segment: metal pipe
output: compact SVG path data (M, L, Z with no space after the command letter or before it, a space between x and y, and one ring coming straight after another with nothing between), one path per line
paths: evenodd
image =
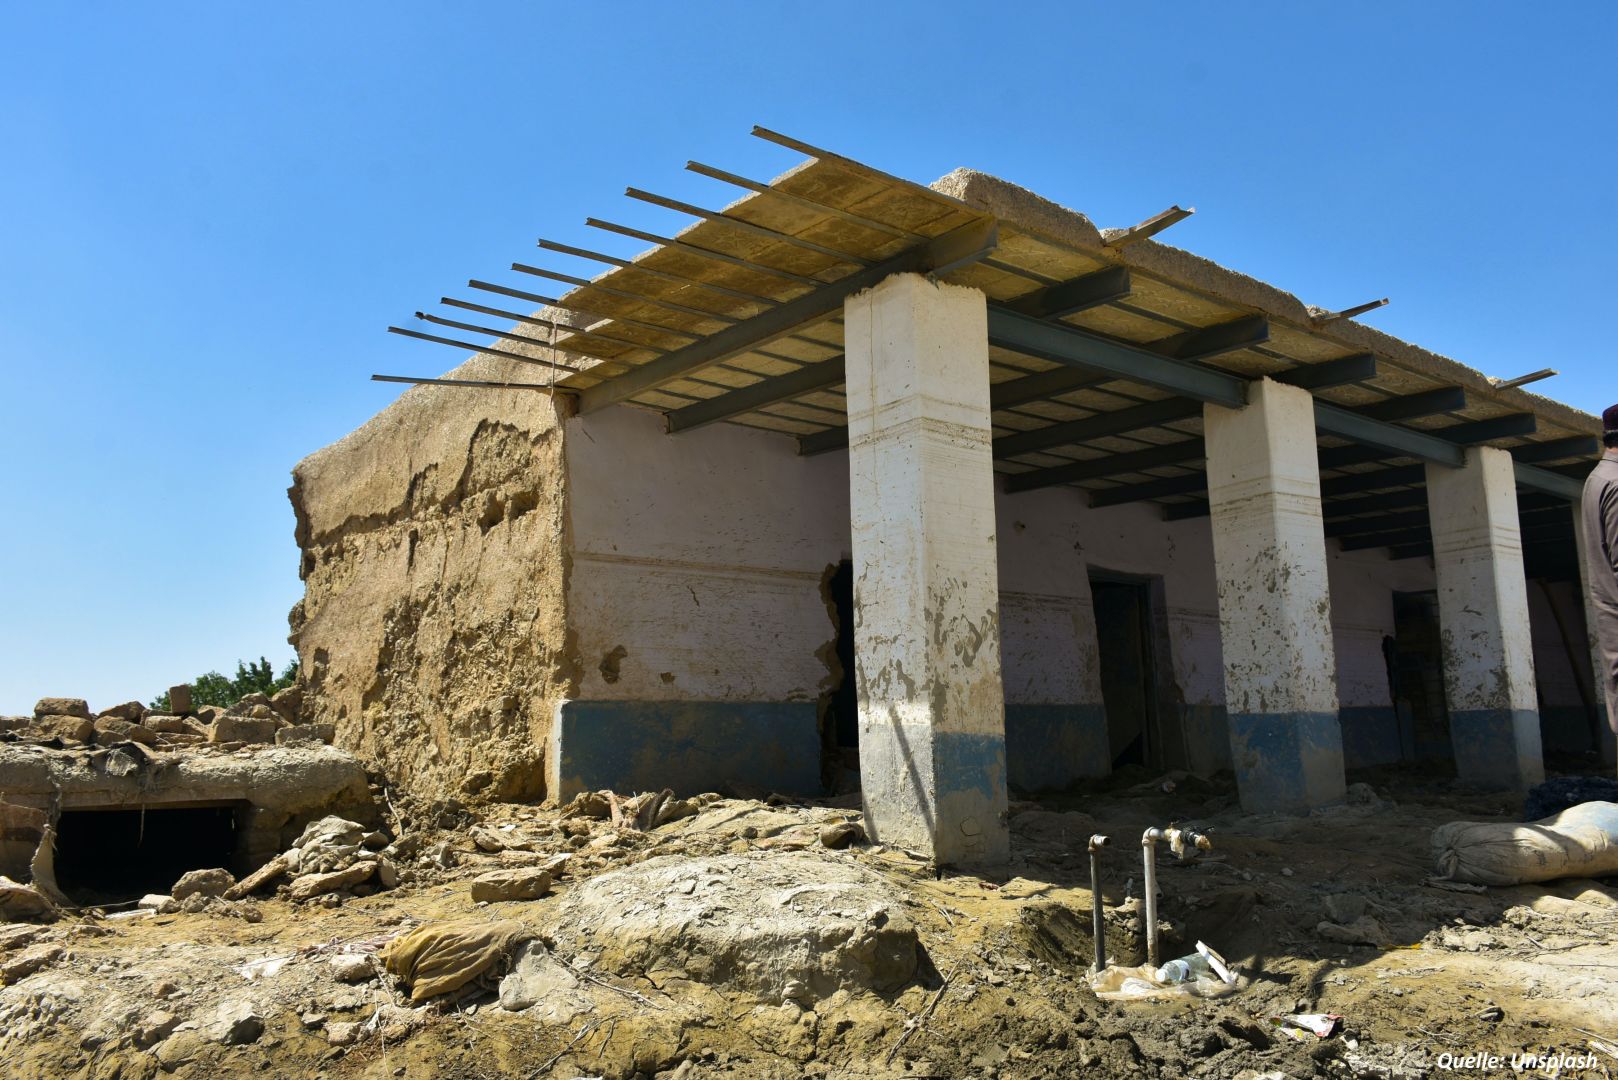
M1155 843L1165 840L1176 857L1183 861L1191 850L1208 850L1212 843L1205 834L1172 824L1166 829L1153 827L1146 830L1142 837L1146 935L1148 964L1155 968L1159 965L1159 948L1157 918L1157 898L1155 856Z
M1110 845L1110 837L1096 833L1090 837L1088 844L1092 905L1094 949L1094 971L1099 974L1106 966L1103 901L1100 883L1100 861L1101 849Z

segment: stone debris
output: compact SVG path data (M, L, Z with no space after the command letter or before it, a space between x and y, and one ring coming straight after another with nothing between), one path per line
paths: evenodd
M227 714L214 721L209 736L209 741L214 744L239 743L273 743L281 723L272 717L263 719Z
M354 864L342 870L302 875L292 880L289 889L289 897L294 900L305 900L350 889L369 880L377 871L376 861L363 861Z
M58 697L45 697L38 700L34 708L34 718L39 719L56 716L70 717L88 720L93 718L86 699Z
M48 943L41 943L27 948L17 955L0 957L0 985L14 983L54 963L63 957L65 950L59 945Z
M274 734L274 742L278 745L288 745L321 743L329 745L335 741L336 730L333 724L319 723L321 724L295 724L279 727Z
M358 983L368 981L375 976L375 970L369 957L365 955L350 953L340 953L331 957L330 964L333 976L339 981L346 983Z
M188 871L173 886L170 893L172 899L182 902L193 896L212 897L223 897L235 883L234 876L222 868Z
M264 1032L266 1022L250 1002L235 1001L221 1004L212 1020L202 1028L204 1037L212 1041L228 1046L237 1046L256 1042Z
M33 885L20 883L0 874L0 919L11 921L54 920L58 915L57 906Z
M471 887L472 900L480 902L518 901L538 899L549 894L552 882L551 873L539 868L518 869L489 871L474 878Z

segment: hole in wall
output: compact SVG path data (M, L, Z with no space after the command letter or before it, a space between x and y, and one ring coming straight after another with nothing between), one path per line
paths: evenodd
M81 903L109 903L138 899L147 893L166 893L183 874L191 870L235 866L238 836L237 813L242 804L224 803L173 808L69 810L61 813L58 823L54 866L58 885L69 898Z

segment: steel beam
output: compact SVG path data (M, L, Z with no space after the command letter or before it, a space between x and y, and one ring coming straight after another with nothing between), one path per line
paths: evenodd
M1259 329L1250 318L1236 320L1246 332L1246 338L1229 329L1233 324L1224 324L1180 334L1148 344L1116 343L1122 347L1187 363L1202 361L1256 344L1268 337L1267 324ZM1001 409L1101 384L1115 378L1130 377L1099 370L1092 365L1062 367L995 384L991 389L991 408ZM1062 327L1075 333L1084 333L1088 339L1114 344L1113 340L1071 327ZM1053 357L1044 357L1066 365L1072 362Z
M1337 540L1341 551L1366 550L1387 547L1400 547L1426 543L1430 545L1432 541L1430 529L1408 529L1374 533L1370 533L1344 537Z
M798 329L838 313L846 297L870 287L895 274L908 272L933 273L979 259L994 247L998 239L993 221L979 221L930 240L894 257L830 283L821 288L735 324L616 377L581 391L580 413L593 412L744 353Z
M1601 454L1602 446L1600 440L1593 436L1574 436L1526 444L1510 448L1510 452L1517 462L1531 464L1558 461L1575 457L1582 458Z
M1413 527L1424 528L1429 524L1429 513L1425 506L1420 509L1397 513L1390 513L1368 518L1344 518L1324 522L1324 535L1329 538L1384 532Z
M516 383L481 380L471 380L447 378L432 378L373 374L370 381L422 385L523 390L539 390L566 394L578 392L575 390L550 384ZM575 371L558 365L558 370Z
M1301 365L1268 375L1273 380L1314 391L1373 379L1377 373L1377 362L1374 354L1362 353L1333 360Z
M1473 445L1504 438L1531 435L1537 430L1537 419L1532 413L1514 413L1482 420L1466 422L1439 429L1434 429L1432 434L1454 443L1462 445Z
M1396 397L1352 409L1357 414L1384 421L1394 421L1464 410L1468 404L1465 390L1459 387L1445 387L1440 389Z
M1514 464L1516 482L1519 490L1526 490L1558 497L1574 502L1582 499L1583 485L1579 480L1520 462Z
M1204 439L1195 438L1134 451L1075 462L1067 465L1010 475L1006 479L1006 492L1013 493L1079 481L1137 472L1203 458L1205 454Z
M1202 403L1182 398L1169 398L1132 407L1008 435L994 440L993 451L995 457L1000 458L1035 452L1052 447L1082 443L1089 440L1198 417L1202 411Z
M1314 403L1316 429L1318 433L1346 438L1367 448L1398 456L1410 456L1457 468L1464 463L1464 454L1453 444L1425 433L1368 417L1316 399Z
M1196 494L1206 491L1207 483L1205 473L1198 473L1171 477L1090 493L1090 506L1098 508L1174 496Z
M1056 285L1038 289L1002 304L1005 308L1034 318L1053 319L1077 313L1127 297L1131 291L1131 277L1126 267L1110 267Z
M1097 335L1065 324L1048 322L993 306L988 310L988 335L990 344L1052 361L1111 379L1125 379L1200 401L1235 407L1247 404L1246 381L1238 376L1187 363L1178 356L1178 344L1173 354L1162 353Z
M790 373L765 379L751 385L723 393L715 397L666 413L667 432L673 434L698 428L841 383L845 377L845 361L842 355L828 360L811 364Z
M1322 497L1329 497L1394 487L1424 485L1426 480L1425 466L1419 464L1377 470L1373 472L1358 473L1322 479L1321 484Z
M1414 558L1431 557L1434 551L1431 541L1394 545L1389 547L1388 556L1390 560L1397 561Z

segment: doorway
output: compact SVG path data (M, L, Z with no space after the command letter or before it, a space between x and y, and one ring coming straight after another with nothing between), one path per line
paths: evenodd
M1402 756L1415 761L1452 760L1452 755L1443 672L1443 653L1437 591L1393 592L1395 634L1387 648L1390 684L1399 725Z
M1110 575L1092 576L1090 582L1096 624L1102 695L1107 718L1108 741L1114 769L1127 765L1147 766L1160 763L1162 752L1153 735L1157 713L1157 671L1153 646L1152 589L1150 581Z

